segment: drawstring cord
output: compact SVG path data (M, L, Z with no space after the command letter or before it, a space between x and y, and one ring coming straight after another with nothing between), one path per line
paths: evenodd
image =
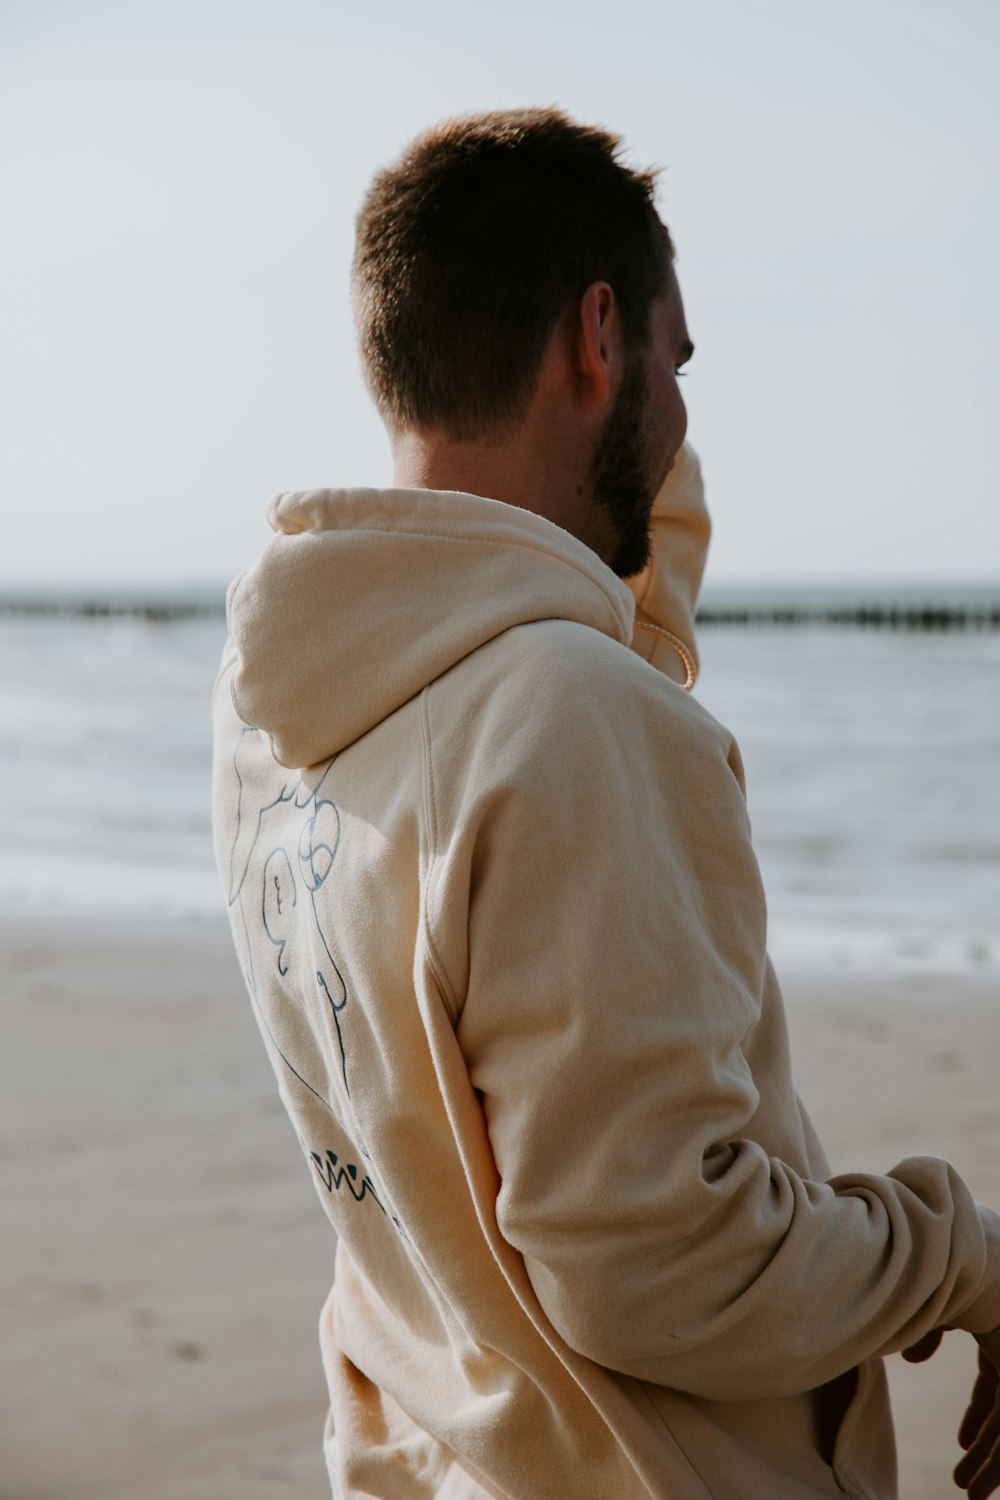
M644 630L665 640L676 650L680 657L686 673L686 679L683 685L684 690L690 692L695 685L697 670L694 657L686 645L675 635L659 626L649 623L635 621L634 626L635 631Z

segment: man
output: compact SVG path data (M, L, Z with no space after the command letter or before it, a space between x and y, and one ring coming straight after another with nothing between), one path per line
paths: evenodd
M283 494L270 509L276 539L229 593L230 635L216 694L215 828L218 859L246 981L308 1169L338 1238L335 1278L320 1324L331 1406L324 1443L334 1495L345 1497L545 1497L796 1500L841 1495L886 1500L896 1492L892 1432L881 1355L929 1356L947 1325L979 1337L983 1369L966 1424L962 1484L979 1500L999 1483L1000 1222L941 1160L906 1160L887 1174L834 1177L792 1085L781 997L765 953L765 907L747 824L740 758L731 737L683 691L695 672L692 615L708 530L677 377L692 352L668 234L653 209L653 178L621 164L617 138L542 109L455 120L427 133L375 181L359 216L354 291L365 377L391 434L395 488Z

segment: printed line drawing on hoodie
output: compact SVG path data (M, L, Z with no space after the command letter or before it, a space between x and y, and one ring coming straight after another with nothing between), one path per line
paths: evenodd
M335 1029L341 1078L347 1099L350 1093L342 1016L348 1004L348 991L317 898L333 872L341 835L341 816L334 802L320 793L337 756L313 773L318 778L308 785L302 774L286 777L272 755L267 736L254 727L244 727L233 753L233 767L239 788L235 830L230 852L228 903L240 911L244 941L243 962L251 999L262 1028L284 1065L343 1128L342 1113L317 1085L324 1068L318 1052L310 1064L296 1054L294 1061L277 1036L260 993L262 974L255 973L250 923L256 923L274 952L275 973L284 981L291 967L286 951L303 941L303 930L296 925L300 896L309 895L311 923L322 959L314 971L318 991L323 997ZM358 1176L359 1168L328 1147L322 1156L299 1137L302 1148L330 1195L345 1187L356 1204L370 1198L403 1238L408 1238L398 1215L387 1208L370 1175ZM303 814L294 860L283 842L268 850L269 815L290 805ZM362 1143L361 1154L370 1156Z
M339 1115L321 1091L286 1054L264 1012L254 971L249 929L250 913L254 913L275 953L276 973L283 978L289 973L285 948L303 938L296 919L301 883L309 898L314 928L324 958L315 970L316 984L325 999L335 1028L345 1094L350 1095L345 1044L341 1016L348 1003L348 992L315 898L332 872L340 840L341 820L336 804L319 794L336 757L330 760L312 787L300 776L275 781L260 773L266 769L280 774L282 768L273 760L265 737L257 728L245 727L234 750L233 765L240 789L235 834L230 854L229 906L239 905L246 939L246 968L256 1010L276 1050L290 1071L339 1119ZM289 803L304 813L294 866L285 845L277 845L263 857L258 902L253 898L251 870L260 859L266 840L270 812ZM252 793L253 786L268 788L268 793Z
M355 1164L345 1161L342 1165L337 1154L332 1149L326 1149L326 1162L317 1151L311 1151L310 1156L317 1170L320 1180L329 1192L339 1191L345 1185L355 1201L360 1202L369 1195L385 1215L386 1211L377 1194L370 1178L366 1175L360 1179L360 1192L355 1185L358 1180L358 1168Z

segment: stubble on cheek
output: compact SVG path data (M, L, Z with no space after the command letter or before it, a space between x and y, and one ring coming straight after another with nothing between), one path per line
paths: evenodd
M650 518L658 487L647 468L645 436L646 387L642 367L637 362L629 367L614 406L595 448L590 470L591 490L595 503L608 511L617 543L608 564L618 576L624 578L635 576L647 565L650 553Z

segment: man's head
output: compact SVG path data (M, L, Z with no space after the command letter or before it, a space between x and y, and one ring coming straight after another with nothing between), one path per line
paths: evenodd
M353 280L360 348L367 384L395 442L410 435L435 435L436 444L494 454L513 439L528 462L532 413L544 404L547 434L562 445L567 466L579 468L576 437L587 438L584 473L574 476L575 504L517 499L517 493L494 495L545 513L585 538L623 577L640 570L647 557L649 512L653 497L683 437L683 405L674 386L661 410L664 353L672 381L687 336L672 266L674 248L653 204L654 173L634 171L619 161L619 138L599 128L578 125L553 108L505 111L445 122L419 137L396 164L377 175L358 215ZM582 369L580 392L564 381L556 393L549 367L555 349ZM580 406L572 432L560 430L565 400ZM601 399L589 400L593 360L607 368L594 368Z

